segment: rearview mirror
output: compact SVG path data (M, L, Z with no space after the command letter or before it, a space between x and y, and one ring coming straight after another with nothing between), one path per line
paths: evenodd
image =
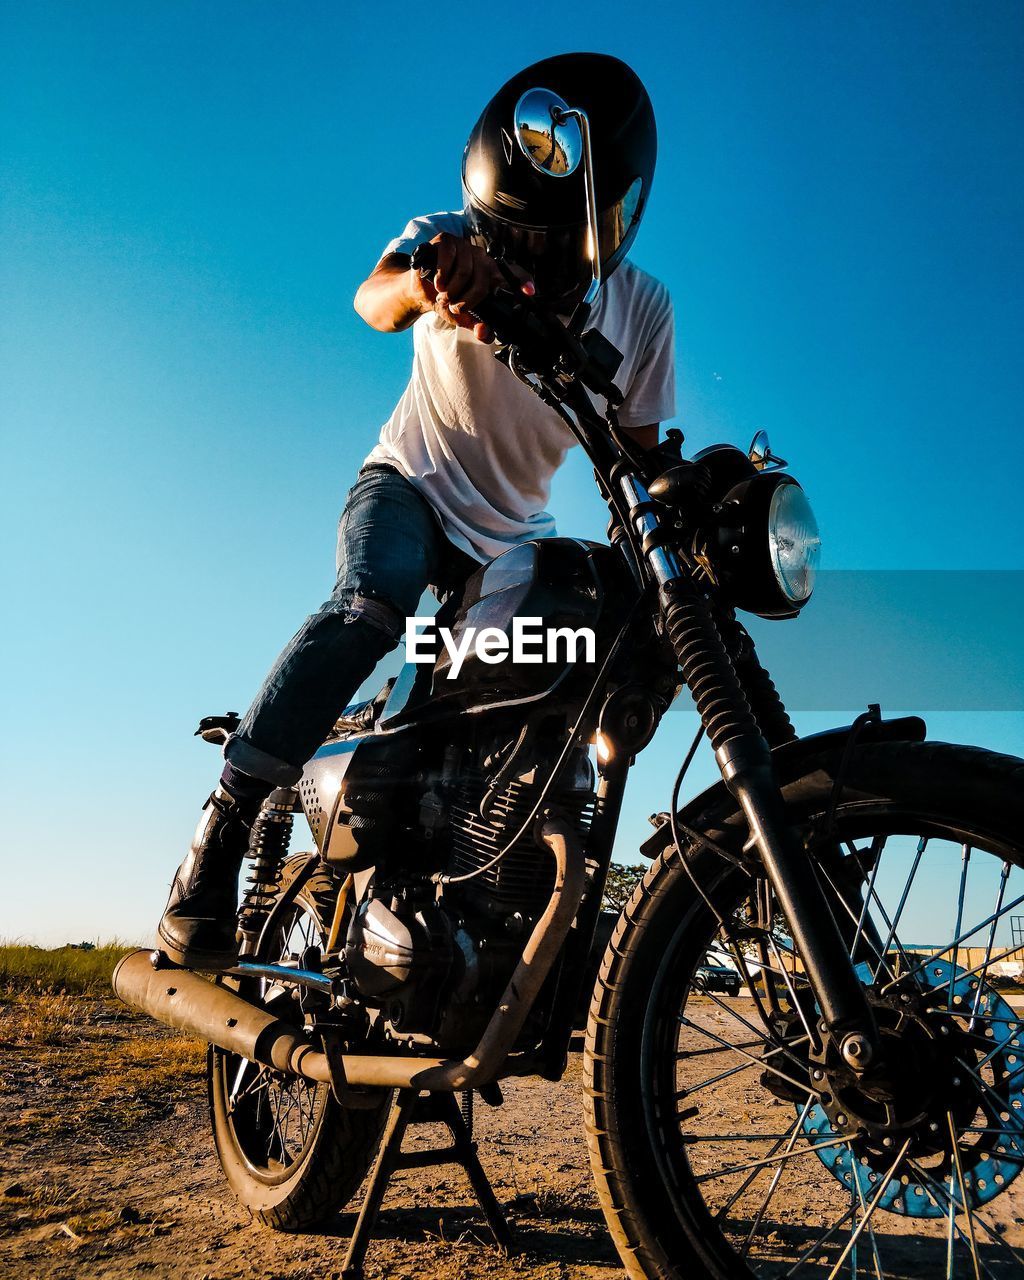
M570 329L581 329L600 291L602 278L596 192L590 137L589 120L585 111L570 106L551 90L538 87L526 91L519 99L514 114L515 137L521 150L534 168L554 178L568 177L583 163L586 209L587 238L586 253L591 273L591 282L570 323Z
M754 436L748 451L748 458L758 471L779 469L788 465L785 460L776 456L772 452L767 431L759 430Z
M535 88L525 92L519 100L515 112L515 136L521 150L533 166L542 172L554 177L567 177L575 171L583 155L583 139L578 121L570 116L568 105L556 94L544 88Z

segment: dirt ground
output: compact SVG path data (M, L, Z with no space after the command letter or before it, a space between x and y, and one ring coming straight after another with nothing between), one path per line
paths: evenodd
M338 1276L354 1217L351 1207L316 1234L281 1236L252 1224L223 1181L214 1151L206 1112L201 1048L105 1000L81 998L63 1010L62 1032L36 1047L3 1045L4 1068L0 1085L0 1262L5 1276L50 1280L151 1276L158 1280L239 1280ZM596 1202L583 1138L581 1055L574 1052L567 1077L559 1083L508 1082L502 1109L476 1108L481 1159L515 1227L523 1252L505 1260L494 1251L461 1169L444 1167L398 1173L392 1185L366 1265L366 1276L444 1280L573 1278L610 1280L623 1276ZM686 1127L699 1140L691 1155L696 1171L757 1159L766 1147L744 1142L743 1133L785 1131L796 1116L792 1105L764 1093L756 1071L744 1070L686 1100L700 1105ZM795 1217L810 1242L849 1202L845 1189L828 1179L813 1154L791 1164L759 1227L766 1248ZM994 1280L1024 1276L1005 1245L1024 1250L1024 1180L1021 1176L985 1214L997 1238L981 1240L982 1263ZM907 1221L889 1213L878 1227L878 1245L909 1280L946 1273L943 1223L933 1223L931 1241L905 1239ZM705 999L695 1015L711 1034L728 1035L736 1014ZM722 1065L705 1033L690 1031L680 1041L713 1054L690 1059L711 1075ZM807 1275L823 1280L838 1257L834 1243L822 1246ZM739 1217L750 1222L772 1175L767 1169ZM972 1274L965 1245L957 1245L955 1275ZM435 1141L439 1131L411 1130L405 1146ZM741 1173L715 1184L719 1200L740 1185ZM862 1252L859 1275L874 1275L869 1253ZM731 1134L727 1142L701 1143L698 1137ZM748 1017L750 1001L727 1002Z
M320 1234L283 1236L253 1224L223 1181L210 1134L199 1050L113 1004L82 1005L90 1010L79 1023L80 1044L66 1048L5 1056L0 1089L0 1268L5 1276L49 1280L150 1276L155 1280L329 1277L338 1276L355 1213L343 1212ZM399 1172L392 1184L366 1264L366 1277L433 1277L437 1280L576 1277L609 1280L623 1276L593 1193L582 1129L581 1057L575 1052L568 1075L561 1083L510 1082L502 1109L476 1106L476 1129L481 1159L517 1231L523 1254L504 1260L495 1252L461 1169L449 1166ZM140 1037L154 1050L156 1063L164 1046L186 1075L168 1103L143 1088L97 1100L95 1088L104 1050L114 1074L129 1054L135 1072ZM407 1150L439 1140L445 1131L423 1126L406 1136Z

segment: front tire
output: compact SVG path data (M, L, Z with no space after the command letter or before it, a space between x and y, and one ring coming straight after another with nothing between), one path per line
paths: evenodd
M800 1073L787 1064L788 1084L745 1061L774 1043L748 998L732 1013L728 1001L700 991L694 971L720 931L712 909L728 921L746 897L747 876L706 848L686 860L711 905L703 901L673 846L654 862L624 910L604 957L591 1007L585 1053L588 1146L600 1200L615 1245L631 1280L747 1280L787 1275L825 1277L838 1265L856 1275L857 1256L841 1229L801 1261L803 1249L831 1219L830 1198L847 1206L849 1227L869 1215L859 1233L863 1274L891 1277L944 1275L951 1256L962 1274L973 1274L971 1252L990 1275L1018 1275L1022 1256L1006 1238L1007 1225L1022 1213L1024 1150L1020 1116L1022 1021L1013 1021L990 982L972 983L963 958L931 980L949 979L949 998L926 1000L920 1023L937 1017L973 1058L979 1103L975 1119L969 1105L950 1103L952 1141L944 1164L940 1149L899 1166L884 1206L899 1215L893 1232L876 1239L875 1187L883 1181L855 1136L844 1145L841 1128L810 1128L812 1089L800 1108ZM855 841L892 839L898 849L911 833L939 849L960 842L975 864L998 890L998 866L1004 867L1002 910L1024 891L1024 762L975 749L928 743L882 743L853 750L835 820L839 840L865 858ZM782 787L791 820L812 846L830 804L836 758L810 758L800 776ZM686 820L735 854L741 850L747 827L722 788L708 811ZM860 974L882 989L892 965L912 963L897 937ZM934 896L968 928L966 910L978 910L963 876ZM1005 1043L994 1056L965 1025L964 998ZM944 1213L959 1178L966 1178L967 1212ZM759 1145L779 1136L744 1133L761 1125L790 1134L790 1147ZM974 1202L1001 1205L1000 1193L1014 1201L991 1225ZM729 1094L734 1076L746 1083L739 1110ZM867 894L873 914L884 909L873 880ZM804 1148L824 1138L830 1143L827 1158ZM797 990L802 979L796 959L790 976ZM735 1193L745 1172L754 1190ZM849 1146L849 1162L831 1160ZM966 1160L977 1161L972 1183ZM807 1157L793 1163L786 1149ZM890 903L883 934L895 912Z
M377 1104L364 1109L345 1108L336 1103L329 1086L274 1072L212 1046L208 1055L208 1095L217 1154L229 1185L256 1221L277 1231L306 1231L326 1221L349 1201L359 1187L376 1153L391 1102L391 1091L383 1091ZM274 953L260 958L278 961L326 939L339 883L329 869L318 869L296 895L293 914L274 945ZM278 893L283 893L305 864L308 855L299 855L286 861ZM262 992L263 1002L278 1000L294 1006L287 1015L301 1020L301 1013L290 996L281 989Z

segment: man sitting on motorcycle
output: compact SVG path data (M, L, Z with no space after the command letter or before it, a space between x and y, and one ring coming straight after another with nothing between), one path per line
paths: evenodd
M356 310L374 328L385 333L413 328L414 356L411 380L349 492L339 524L336 583L330 598L309 617L280 655L252 705L224 748L225 766L174 881L158 930L158 944L174 962L192 968L219 969L234 963L238 872L260 804L275 787L294 785L359 686L398 641L425 588L452 589L479 565L524 540L554 535L554 521L545 509L553 473L574 441L563 421L491 353L491 334L472 311L496 287L509 285L498 259L528 292L561 316L570 314L589 282L584 166L557 146L557 132L516 131L516 108L530 88L546 88L589 115L604 284L589 320L624 356L615 381L624 395L618 419L643 449L657 444L659 422L674 413L673 314L666 287L625 259L648 199L657 154L654 115L644 85L624 63L605 55L571 53L542 61L511 79L489 103L470 136L463 158L464 211L417 217L391 242L355 297ZM410 266L415 248L429 241L436 245L437 271L427 280Z

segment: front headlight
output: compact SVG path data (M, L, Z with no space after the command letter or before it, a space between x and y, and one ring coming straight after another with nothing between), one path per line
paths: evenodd
M810 598L821 553L817 523L802 488L792 476L778 471L763 471L734 485L721 502L718 557L723 593L735 607L769 618L794 617Z
M770 503L768 521L768 538L772 565L779 585L789 601L800 607L811 597L820 557L820 540L817 522L803 489L794 482L776 487Z

